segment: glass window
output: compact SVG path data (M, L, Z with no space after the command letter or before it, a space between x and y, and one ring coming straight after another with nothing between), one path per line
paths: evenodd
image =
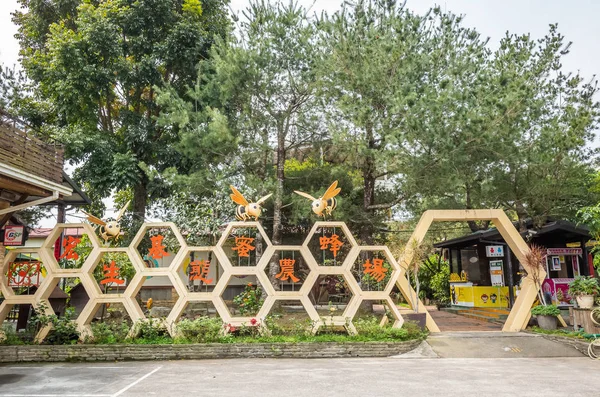
M461 249L461 262L462 268L467 274L468 280L476 284L481 281L480 267L478 254L477 249L475 247L471 248Z

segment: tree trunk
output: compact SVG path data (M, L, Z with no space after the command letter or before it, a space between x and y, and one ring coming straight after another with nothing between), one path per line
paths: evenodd
M145 175L144 175L141 182L140 182L134 186L133 203L133 210L134 216L138 221L144 222L145 218L145 213L148 200L147 185L149 181Z
M365 220L360 229L360 236L362 244L371 245L373 244L373 224L370 220L372 219L371 215L374 211L369 207L374 204L375 194L375 162L373 156L375 145L372 126L369 123L366 128L366 135L368 150L362 169L362 173L364 185L363 200L363 210L365 214Z
M472 232L476 232L482 230L488 230L490 222L489 220L479 222L471 220L472 221L466 221L471 231ZM473 209L471 197L471 189L469 184L466 184L465 188L466 194L466 209Z
M527 213L525 208L523 204L519 201L515 202L515 207L517 215L519 228L519 232L526 232L527 230L526 221L527 217Z
M283 192L283 186L285 178L285 174L284 170L286 150L285 149L285 134L280 132L278 135L277 160L276 159L277 180L274 201L273 224L272 243L275 245L282 245L282 226L281 211L283 204L282 200ZM272 260L269 265L269 278L275 290L279 290L279 284L275 277L279 271L279 264L277 260Z

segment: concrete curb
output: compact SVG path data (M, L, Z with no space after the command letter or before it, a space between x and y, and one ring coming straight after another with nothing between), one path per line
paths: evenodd
M349 342L345 343L325 342L295 343L262 343L228 344L213 343L207 344L153 345L120 344L116 345L34 345L0 346L0 363L35 362L79 362L157 360L178 360L234 358L338 358L361 357L384 357L393 356L411 351L421 344L421 339L403 342Z
M568 345L572 347L583 354L587 356L588 354L588 347L590 342L585 340L554 335L538 334L546 339Z

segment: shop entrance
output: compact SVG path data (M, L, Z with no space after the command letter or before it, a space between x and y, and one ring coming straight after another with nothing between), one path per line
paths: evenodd
M521 279L526 276L526 272L497 229L492 228L485 231L478 232L436 244L435 247L442 249L450 267L450 293L451 305L443 311L488 323L504 324L521 292ZM547 250L546 265L546 277L542 284L542 292L547 303L553 303L561 309L563 317L568 323L569 317L569 308L573 305L572 298L568 294L568 285L577 275L592 275L585 246L590 237L587 230L565 221L551 221L540 227L535 228L533 224L528 224L528 230L520 234L530 243L543 247ZM455 324L461 324L456 319ZM439 329L444 330L443 324Z

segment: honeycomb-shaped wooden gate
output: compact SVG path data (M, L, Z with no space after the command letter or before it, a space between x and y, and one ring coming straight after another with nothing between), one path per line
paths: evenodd
M522 264L528 247L502 210L428 211L424 213L404 251L402 258L398 262L386 246L359 246L345 224L341 222L316 222L301 246L273 246L259 222L233 222L228 225L216 246L198 247L189 246L173 223L147 223L142 225L129 247L119 248L102 247L90 224L58 224L40 248L22 248L10 250L3 263L0 275L0 290L4 298L0 308L0 326L15 305L43 306L48 314L54 314L49 299L60 279L77 278L90 299L75 320L83 338L91 334L90 324L103 308L115 304L122 305L132 324L147 320L150 303L142 294L144 286L161 278L165 281L159 286L171 292L171 306L159 318L172 336L177 333L176 324L188 308L197 305L199 310L217 315L229 326L262 324L271 312L285 307L300 312L310 321L312 333L323 327L343 327L350 333L356 332L353 321L359 309L367 303L374 302L387 312L382 324L393 318L392 327L401 327L404 320L390 296L394 284L407 299L413 293L406 277L406 265L411 262L413 241L421 242L432 221L492 220ZM77 267L67 269L60 266L54 254L56 240L66 228L81 228L88 237L86 256ZM518 331L525 327L529 317L528 313L537 292L535 284L527 277L516 303L504 327L504 331ZM44 275L32 294L18 294L9 283L16 264L39 263L44 268ZM261 288L262 304L251 313L231 302L231 292L246 288ZM127 280L115 279L104 285L98 275L109 274L115 262L113 257L131 264ZM432 332L440 332L437 326L420 301L418 310L427 314L427 327ZM162 249L161 260L168 256L170 261L156 262L150 252ZM36 340L41 342L51 329L45 326L37 333ZM271 284L273 269L279 270L277 285ZM316 299L322 292L327 294L328 306L323 308L323 298ZM284 274L284 266L295 271L291 279ZM171 238L165 240L160 230L167 230Z

